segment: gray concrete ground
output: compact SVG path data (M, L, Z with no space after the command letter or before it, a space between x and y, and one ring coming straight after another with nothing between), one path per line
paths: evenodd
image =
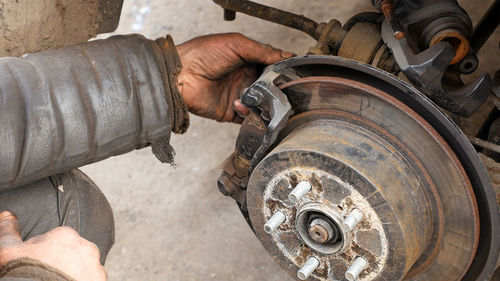
M218 123L192 116L192 124L186 134L173 136L172 143L177 152L176 167L159 163L148 148L86 166L82 169L101 187L113 207L116 221L116 243L109 256L106 266L110 280L291 280L271 259L249 229L232 200L220 194L216 186L216 180L220 172L219 165L231 153L238 130L238 125ZM136 32L154 38L170 33L178 43L199 35L221 32L240 32L253 38L299 54L304 54L313 41L302 33L240 14L235 22L222 22L222 11L210 0L125 0L121 21L117 33L122 34ZM319 21L326 21L334 17L344 22L356 11L372 10L369 0L344 0L340 1L322 0L305 1L301 0L267 0L259 1L303 14Z

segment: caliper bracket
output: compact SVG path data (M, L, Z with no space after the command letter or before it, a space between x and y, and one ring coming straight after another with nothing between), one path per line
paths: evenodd
M253 169L257 164L262 159L266 152L277 139L280 132L286 125L287 120L294 113L287 97L274 83L274 81L280 74L274 71L273 66L266 68L262 76L250 87L244 92L241 99L244 104L254 110L260 111L261 117L265 120L269 122L265 133L261 145L253 156L250 165L249 173L251 173Z
M443 41L433 46L418 54L414 54L407 38L404 37L398 40L394 38L393 31L389 23L386 20L382 25L382 38L387 45L391 50L397 63L405 75L416 88L429 97L437 104L443 108L451 112L464 117L468 117L486 100L490 93L492 88L492 83L488 74L484 74L475 79L473 82L460 88L444 89L442 83L443 76L450 62L453 58L455 53L451 45L447 42Z

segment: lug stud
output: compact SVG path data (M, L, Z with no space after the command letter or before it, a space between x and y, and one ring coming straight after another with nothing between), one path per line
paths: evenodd
M264 226L264 229L266 233L270 234L273 232L285 221L286 217L284 213L280 211L276 211L273 215L266 223Z
M310 256L306 261L302 267L301 267L297 273L297 277L301 280L306 280L316 269L319 265L319 261L317 258Z
M289 200L290 201L295 204L301 199L303 198L305 194L306 194L310 191L312 187L310 183L307 181L302 181L297 184L297 185L288 196Z
M349 231L352 231L357 224L361 221L363 217L363 213L361 211L357 209L353 209L349 214L345 220L343 222L344 225L348 227Z
M349 281L353 281L357 279L362 271L363 271L368 264L366 260L365 259L361 257L357 257L351 265L347 270L345 274L345 278Z

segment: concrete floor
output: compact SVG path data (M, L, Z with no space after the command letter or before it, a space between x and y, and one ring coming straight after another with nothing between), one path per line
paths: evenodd
M177 152L176 167L159 163L148 148L86 166L82 169L99 185L107 196L114 210L116 225L116 243L109 256L106 266L110 280L272 280L291 280L270 258L248 227L232 199L224 197L217 189L216 181L220 173L219 166L232 151L238 130L237 125L219 123L192 116L190 128L186 134L173 136L172 143ZM235 22L223 22L221 9L210 0L125 0L121 21L116 34L141 33L152 39L170 33L178 44L198 35L222 32L240 32L255 39L303 55L313 41L300 32L239 14ZM334 17L344 22L356 11L372 10L369 0L343 1L319 0L312 1L294 0L258 1L300 13L319 21L326 21ZM325 10L325 6L334 8Z

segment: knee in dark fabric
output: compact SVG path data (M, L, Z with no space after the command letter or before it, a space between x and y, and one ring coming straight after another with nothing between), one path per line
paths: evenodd
M27 239L44 233L58 226L68 226L73 228L84 238L96 244L100 251L102 264L114 242L114 221L111 208L105 196L89 177L79 170L74 170L69 172L53 176L0 193L0 211L7 210L15 213L19 220L23 239Z

